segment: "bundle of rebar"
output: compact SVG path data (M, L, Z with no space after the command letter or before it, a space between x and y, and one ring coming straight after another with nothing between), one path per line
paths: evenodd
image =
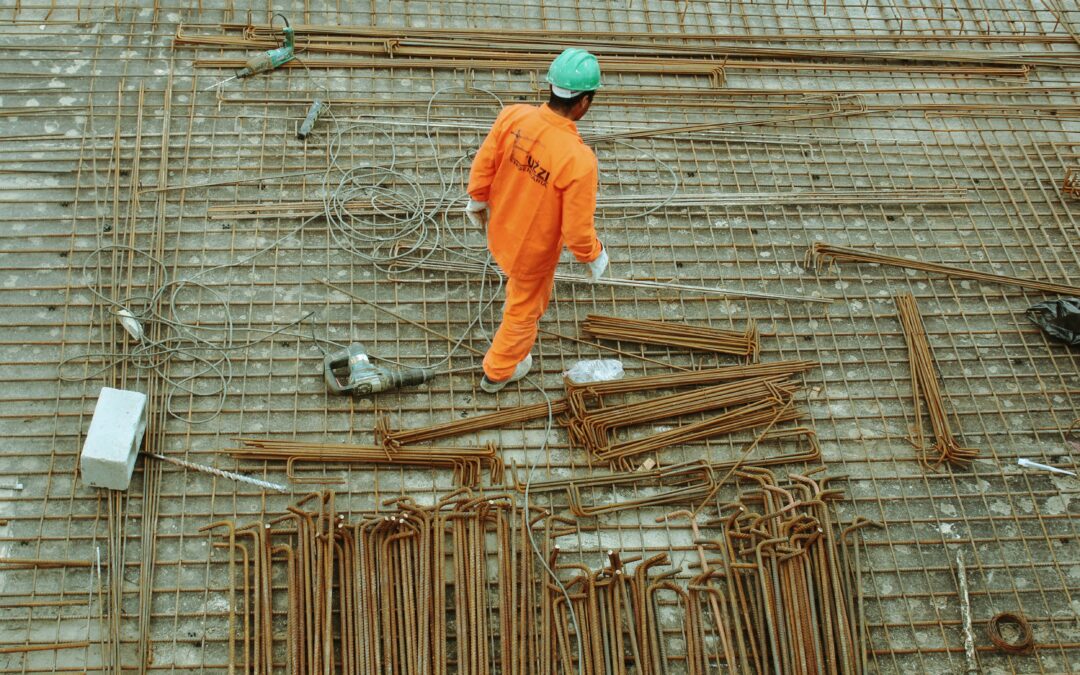
M968 269L881 254L873 251L836 246L816 241L808 253L807 264L826 265L838 262L868 263L917 270L942 275L953 278L968 279L982 282L1009 285L1049 293L1075 296L1080 295L1080 287L1050 282L976 271Z
M734 470L748 463L749 452L745 451L736 459L716 462L698 460L656 468L640 467L634 470L606 473L594 472L587 476L525 483L519 479L515 466L511 471L511 479L515 490L520 493L540 494L546 492L565 492L569 509L577 516L584 517L632 509L678 504L694 507L698 510L715 494ZM747 445L749 451L765 440L805 438L807 448L798 452L755 456L752 463L755 468L795 463L815 462L821 458L820 446L812 429L802 426L782 429L766 429ZM601 497L590 500L585 498L585 494L600 489ZM614 497L626 492L636 496L626 499ZM717 479L716 474L722 471L727 473Z
M308 56L302 65L314 68L382 67L454 68L466 61L476 68L533 69L546 65L558 45L579 44L603 56L606 73L651 73L672 75L709 74L716 70L714 86L723 84L723 69L806 69L851 72L939 72L971 75L1024 76L1030 64L1073 66L1077 60L1055 51L1008 53L990 51L938 50L898 51L868 50L812 50L782 46L756 46L716 44L717 36L712 36L713 45L689 45L684 42L656 42L656 35L649 35L649 41L633 40L621 34L591 36L586 42L550 31L538 31L512 39L505 33L464 33L441 29L385 29L366 27L297 26L298 45ZM178 30L173 45L231 47L248 50L267 49L277 46L280 32L271 26L224 24L221 28L235 34L197 35ZM206 60L196 60L195 66L218 65L222 66L243 65L237 59ZM312 56L319 53L340 56L336 58Z
M511 500L502 497L474 498L462 492L445 499L432 508L420 507L406 497L392 501L398 508L397 515L372 517L353 526L358 578L354 599L358 626L353 649L359 656L360 668L349 672L392 673L447 673L452 663L460 673L531 673L537 656L536 588L532 549L527 538L526 511L517 508ZM494 558L494 579L489 572L490 558Z
M923 453L923 461L936 470L944 461L959 466L965 465L978 455L978 449L961 447L953 435L945 408L936 368L924 325L914 298L910 293L896 295L895 300L909 355L913 393L915 403L916 445ZM933 447L926 447L922 427L922 407L925 403L934 436Z
M490 28L385 27L373 25L296 25L297 34L352 39L359 37L382 40L389 38L456 38L478 40L486 44L498 42L533 45L537 43L568 45L601 52L606 48L626 50L655 48L713 55L712 47L733 42L740 43L769 41L788 42L880 42L880 35L861 32L758 32L747 34L738 32L692 31L666 34L642 30L590 31L587 35L576 29L536 29L518 28L512 32ZM985 44L1005 42L1009 43L1072 44L1076 41L1068 35L1028 32L979 32L951 32L947 35L916 32L888 35L891 41L943 44L948 43L948 54L972 52L951 48L955 42L967 39ZM220 23L221 29L274 39L277 35L270 24ZM892 51L879 50L875 47L874 53L879 55L896 54ZM916 53L931 54L935 51L919 49ZM838 59L852 53L844 50ZM831 56L836 50L828 49L827 54Z
M220 521L203 526L200 531L224 530L228 541L213 543L214 547L225 549L228 555L229 603L228 629L228 657L231 671L242 664L242 672L260 675L271 675L274 671L274 646L272 555L268 537L270 526L261 522L251 523L238 528L233 521ZM294 586L293 576L295 563L290 552L288 567L290 612L293 612L294 594L299 587ZM324 590L309 587L302 590L305 600ZM292 619L290 615L290 658L294 655L292 649L296 642L291 629ZM237 632L241 645L237 646ZM239 584L237 578L238 570L240 575Z
M665 621L660 593L672 593L676 599L677 611L685 612L686 591L672 579L678 570L669 570L657 573L654 569L671 563L666 553L658 554L640 562L631 573L627 565L640 558L624 558L614 551L608 551L608 565L596 571L579 564L557 565L557 569L579 572L564 585L574 591L567 597L554 595L552 609L545 616L555 637L555 664L542 673L577 673L593 675L636 673L642 675L660 675L671 672L672 649L665 634ZM685 641L688 652L703 649L705 639L689 633L684 622L675 632ZM577 636L581 646L579 663L575 663L577 654L571 647L567 617L571 608L577 620Z
M230 583L229 646L230 670L242 664L242 672L266 675L286 670L299 675L315 675L339 672L380 672L359 670L355 647L357 605L355 600L358 577L351 529L345 526L344 516L336 512L334 492L312 493L288 508L289 514L267 522L254 522L238 528L231 520L205 525L201 531L224 530L229 541L214 545L228 550ZM280 608L281 595L287 600L287 625L283 634L275 628L274 615ZM274 658L283 639L287 663ZM318 506L311 511L300 508L313 500ZM283 572L286 581L283 591L276 581Z
M787 58L806 57L811 53L821 56L831 56L836 52L798 48L720 46L723 41L739 37L697 34L685 38L699 43L658 39L653 33L646 42L625 33L591 34L586 38L568 31L522 31L520 35L494 31L429 28L401 28L389 29L373 26L327 26L303 25L296 27L297 33L306 40L305 47L316 51L342 51L348 53L398 53L404 47L418 47L472 49L502 53L521 53L529 56L554 49L556 45L576 45L599 54L661 57L680 56L691 58L712 58L740 53L782 55ZM223 30L244 35L192 35L178 29L174 44L229 46L251 43L254 48L274 47L277 31L267 25L221 24ZM865 52L865 58L901 58L894 52L876 50ZM922 50L910 52L913 58L928 57L932 52ZM843 50L838 58L850 58L860 52ZM973 53L954 50L949 53L966 54L970 59Z
M604 397L630 393L704 385L709 385L736 380L802 373L817 367L818 363L805 360L788 360L773 362L730 366L671 374L651 375L603 382L575 383L568 379L564 380L567 406L572 416L581 418L589 413L590 405L602 405Z
M573 480L559 481L566 492L568 507L575 516L588 517L625 510L675 504L686 505L698 505L716 490L717 484L713 466L702 460L647 471L632 471ZM629 499L619 500L606 499L592 504L584 497L583 490L596 487L633 489L636 496ZM551 489L548 485L542 489ZM647 490L638 490L647 486Z
M790 377L815 366L812 362L793 361L771 364L757 364L670 375L579 385L567 382L567 415L562 420L572 444L587 450L592 459L609 464L613 469L631 471L636 457L675 446L762 427L768 433L777 425L798 420L801 413L794 405L793 398L799 386ZM602 398L613 394L669 388L677 389L703 384L707 386L625 403L605 404ZM620 440L615 440L614 431L666 420L686 420L689 415L691 419L661 431ZM713 413L702 419L692 417L704 413Z
M391 455L421 450L407 445L539 419L551 413L567 428L572 444L588 450L593 457L618 469L632 469L630 458L674 445L765 425L770 433L774 425L799 419L799 412L789 403L798 386L789 381L794 374L807 371L818 364L808 361L780 361L594 383L576 384L566 380L567 399L515 407L488 414L415 429L391 430L385 417L376 423L376 437ZM611 433L619 428L724 409L722 413L698 422L686 424L647 437L620 443L613 442ZM700 385L707 386L630 403L603 405L603 396L661 389L683 389Z
M770 471L754 468L736 472L745 489L739 501L722 506L723 517L704 524L719 536L706 536L691 512L674 512L690 516L701 572L690 579L676 580L679 569L659 570L670 562L664 553L642 560L607 550L605 565L598 569L561 560L558 537L579 534L573 521L521 507L513 494L477 496L463 488L426 507L404 496L382 502L382 510L351 523L337 510L334 492L310 493L280 517L239 526L228 520L209 524L201 530L221 532L229 566L228 662L246 673L265 675L285 669L303 675L330 673L505 673L511 675L667 674L675 661L691 675L713 672L865 673L859 540L848 535L869 522L860 520L840 531L828 502L841 491L795 473L783 484ZM709 469L699 462L671 473L688 475ZM277 620L285 606L285 624Z
M860 190L826 189L761 192L681 192L662 194L624 194L607 196L597 199L597 209L637 209L660 203L671 208L704 208L713 206L826 205L852 205L870 202L877 204L940 204L969 203L973 201L967 190L959 188L899 188L883 190ZM761 124L765 122L795 121L845 114L849 115L865 113L865 110L854 111L819 113L815 115L788 116L748 122L659 128L607 133L588 137L588 142L600 142L606 140L663 136Z
M564 414L568 408L565 400L555 400L549 404L545 402L502 409L495 412L425 427L397 430L390 429L388 421L385 417L380 417L376 427L376 439L389 447L397 449L409 445L485 430L505 427L545 417L550 414L556 416Z
M758 378L741 380L648 399L644 401L598 409L570 419L567 426L571 443L584 448L600 456L612 446L611 432L619 428L719 409L767 398L774 394L789 397L794 393L790 386L785 387L786 377L777 376L769 378Z
M475 486L479 484L484 467L488 468L491 484L502 483L504 466L495 446L490 443L482 447L422 447L313 443L284 439L240 438L243 448L227 450L234 458L244 460L285 461L288 477L294 482L328 482L324 480L298 478L294 472L295 464L312 462L340 464L359 463L377 465L391 465L438 469L452 468L456 481L463 486Z
M584 447L589 447L578 439L579 430L592 425L602 426L606 421L599 410L590 409L590 402L600 402L605 395L669 388L673 389L741 380L739 387L751 386L766 380L779 384L788 376L814 368L818 364L808 361L782 361L685 372L672 375L647 376L599 383L576 384L566 380L567 399L514 407L451 422L410 429L392 430L386 417L378 419L375 431L377 441L396 451L405 446L491 429L495 429L546 417L549 413L557 417L569 413L564 423L570 431L571 439ZM711 397L715 393L731 393L736 387L718 391L713 386L695 392L689 392L684 399L664 399L664 403L691 403L691 407L666 411L656 404L653 414L660 414L655 419L725 407L727 399ZM617 415L623 408L613 406L603 410L605 414ZM645 419L625 418L628 423L636 423ZM647 409L650 403L636 404ZM616 423L606 428L611 429L620 425Z
M754 321L750 320L745 331L733 331L694 326L681 322L632 319L610 316L590 314L582 325L581 332L593 338L677 347L745 357L750 362L756 361L759 348L759 335Z
M465 490L450 495L432 507L420 507L405 496L383 503L395 510L350 523L336 510L334 492L310 493L281 518L236 527L230 520L207 525L203 530L222 530L228 541L214 545L228 550L230 572L229 663L260 675L286 671L303 675L334 673L495 673L514 675L554 671L541 669L541 610L553 604L535 575L535 555L528 537L528 511L517 507L509 497L476 498ZM288 619L283 631L273 621L285 598ZM554 651L554 640L546 636L546 649ZM284 573L286 584L275 583ZM302 508L314 501L315 509Z
M634 468L630 459L641 455L684 444L761 427L771 428L776 424L798 420L802 413L790 404L791 400L788 395L781 392L728 409L723 412L700 421L682 425L637 439L612 444L593 455L599 460L607 462L613 467L627 469Z
M618 553L608 551L609 565L595 571L583 565L559 565L557 556L552 558L553 569L580 571L564 585L573 590L569 602L578 619L582 648L580 663L574 663L565 616L555 612L556 661L562 672L601 673L670 673L672 659L679 659L681 672L698 675L715 672L805 674L827 672L857 675L867 672L865 618L862 604L861 573L862 544L854 532L874 522L858 518L844 530L829 503L841 493L827 487L827 480L793 474L783 483L765 469L738 471L740 480L756 487L745 490L738 501L724 505L724 516L704 525L720 531L714 538L701 531L692 513L684 511L671 513L690 517L700 572L686 583L678 581L674 570L655 573L657 566L669 564L665 553L642 561L632 572ZM555 596L558 609L568 603ZM668 607L666 620L657 610ZM561 533L572 534L575 528L567 527ZM674 642L664 635L673 632Z
M723 662L727 672L805 674L827 672L860 675L867 672L865 623L860 573L861 548L857 537L847 540L854 531L873 522L859 519L843 531L829 501L841 495L841 490L827 488L827 477L818 480L792 473L784 484L766 469L749 468L735 472L741 480L757 486L743 493L738 501L721 506L722 517L706 525L720 528L719 536L711 539L698 535L698 552L701 572L688 586L700 594L688 598L691 608L687 613L687 644L712 647L687 650L687 672L696 675L714 671ZM710 643L701 638L708 631L720 631L719 639Z

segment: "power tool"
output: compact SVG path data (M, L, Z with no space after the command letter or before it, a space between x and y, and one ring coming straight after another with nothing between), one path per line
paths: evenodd
M275 69L288 62L294 58L294 31L285 16L281 14L274 14L275 18L280 16L285 23L284 32L285 41L282 46L256 55L246 62L245 66L232 77L211 86L207 90L223 85L231 81L249 77L255 74Z
M352 343L348 349L328 355L324 361L324 377L329 390L335 394L361 396L379 393L400 387L422 384L432 378L436 373L430 370L414 368L392 370L373 365L369 360L365 347L359 343Z

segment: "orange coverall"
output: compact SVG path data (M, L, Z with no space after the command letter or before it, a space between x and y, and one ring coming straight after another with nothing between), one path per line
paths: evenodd
M472 199L489 204L488 245L493 257L508 278L502 321L482 364L489 381L506 380L531 349L537 337L537 322L545 312L551 296L554 273L564 242L579 262L590 263L603 251L594 228L598 175L596 156L580 137L574 122L557 114L546 106L512 105L501 111L473 161L467 190Z

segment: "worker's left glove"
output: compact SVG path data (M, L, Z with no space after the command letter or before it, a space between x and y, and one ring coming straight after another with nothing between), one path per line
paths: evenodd
M487 225L489 213L487 202L476 201L470 198L465 210L468 217L471 223L478 228L485 229Z
M589 267L591 280L595 282L601 278L607 269L609 264L609 259L606 248L602 248L600 255L593 261L588 263Z

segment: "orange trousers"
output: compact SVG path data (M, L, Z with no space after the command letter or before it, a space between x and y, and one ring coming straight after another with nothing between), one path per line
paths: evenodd
M509 379L516 367L529 353L536 340L538 330L537 323L545 312L550 301L554 282L554 269L538 278L523 279L509 278L506 284L506 296L502 320L491 345L483 360L483 369L489 380L497 382Z

